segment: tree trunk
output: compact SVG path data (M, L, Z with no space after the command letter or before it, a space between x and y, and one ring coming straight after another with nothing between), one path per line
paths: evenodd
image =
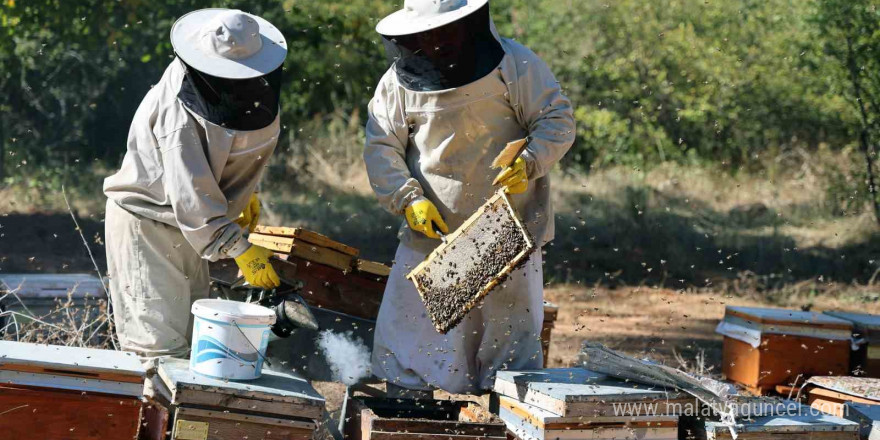
M877 193L876 180L874 176L873 165L872 149L870 145L870 135L869 131L870 123L862 96L861 82L859 76L859 70L856 62L851 39L847 37L847 52L848 68L856 100L857 101L862 121L862 128L860 134L860 144L862 152L865 158L868 183L869 196L873 207L876 221L880 224L880 201L877 197Z

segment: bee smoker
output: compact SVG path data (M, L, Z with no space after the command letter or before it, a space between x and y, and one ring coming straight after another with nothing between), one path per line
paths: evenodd
M247 284L244 277L240 277L231 283L216 279L212 279L212 286L218 290L228 299L258 304L273 310L276 315L276 320L271 329L277 336L285 338L291 335L294 330L298 328L318 330L319 326L315 317L301 295L303 285L301 281L281 277L281 285L274 289L263 289Z

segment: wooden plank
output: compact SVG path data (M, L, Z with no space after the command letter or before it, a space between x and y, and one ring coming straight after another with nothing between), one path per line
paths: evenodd
M384 264L368 260L358 259L356 263L356 268L358 271L367 273L383 277L388 277L391 272L391 267Z
M309 243L298 242L296 238L274 237L253 233L247 238L251 243L256 245L265 247L270 250L296 256L300 258L346 271L350 271L353 267L354 263L354 257L331 249L322 247Z
M14 363L6 364L0 363L0 371L13 371L46 375L64 376L88 379L95 379L104 381L134 383L143 384L144 380L143 377L130 375L101 372L79 371L68 369L50 368L39 365L15 364Z
M134 439L137 435L140 422L141 402L138 398L114 396L66 390L59 390L11 385L0 385L0 432L4 439L55 439L80 440Z
M289 374L280 373L264 369L261 377L251 381L239 382L214 379L192 373L186 360L168 358L160 361L158 371L162 382L169 394L170 404L179 405L204 406L221 409L240 410L300 417L311 419L318 419L324 411L324 400L306 380Z
M457 325L471 309L480 303L485 296L521 264L535 248L535 243L527 229L523 226L508 197L503 190L499 190L456 230L446 236L446 240L431 252L428 257L405 276L414 284L427 308L433 323L438 332L444 334ZM484 228L478 227L489 215L500 212L505 213L514 224L524 243L523 249L515 255L477 291L462 289L458 294L467 296L460 310L455 310L449 317L441 317L432 310L448 311L449 298L439 298L435 300L427 286L423 285L422 277L429 277L431 273L443 273L446 279L456 281L446 286L431 286L432 289L448 288L454 290L464 282L470 272L478 268L478 255L474 255L469 259L460 257L466 249L484 245L476 237ZM490 225L495 226L494 221Z
M338 251L356 258L360 254L358 249L344 244L319 233L302 228L290 227L282 227L259 225L254 230L255 233L271 236L297 238L309 243Z
M809 406L819 411L824 412L839 417L845 417L844 406L848 402L871 405L878 405L878 401L818 387L814 385L808 385L809 389L807 392L807 402Z
M67 374L75 376L88 376L93 378L138 383L143 382L145 375L145 370L137 356L130 352L62 346L34 344L11 341L0 341L0 370L11 370L33 372L50 370L52 374Z
M835 391L847 395L866 399L874 402L874 404L880 404L880 379L868 377L844 376L813 376L807 380L806 384L814 385L823 389Z
M369 276L355 272L347 272L328 266L312 263L304 259L289 255L286 260L295 264L296 270L294 278L303 282L302 297L312 307L322 308L368 320L376 320L386 285L386 279L379 280L374 276ZM283 265L276 265L276 269L280 269L279 273L283 278L286 270Z
M282 418L273 418L219 411L213 411L180 406L176 411L171 440L233 440L250 439L273 440L311 440L314 430L314 424L310 425L302 421Z

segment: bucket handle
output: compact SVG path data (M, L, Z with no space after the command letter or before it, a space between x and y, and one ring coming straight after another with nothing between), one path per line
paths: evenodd
M260 358L265 362L267 366L271 367L271 364L267 358L252 344L243 331L238 325L235 321L232 321L232 325L236 327L244 338L247 343L253 348Z

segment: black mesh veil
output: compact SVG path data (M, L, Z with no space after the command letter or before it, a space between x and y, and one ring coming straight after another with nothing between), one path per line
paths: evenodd
M178 97L188 109L217 125L237 130L257 130L270 125L275 119L279 110L279 102L282 78L282 67L260 77L250 79L236 80L215 77L199 71L184 63L187 69Z
M392 63L399 80L406 89L418 91L431 91L448 89L463 86L484 77L497 67L504 55L503 49L491 30L489 3L469 15L452 23L424 32L400 36L382 36L388 60Z

